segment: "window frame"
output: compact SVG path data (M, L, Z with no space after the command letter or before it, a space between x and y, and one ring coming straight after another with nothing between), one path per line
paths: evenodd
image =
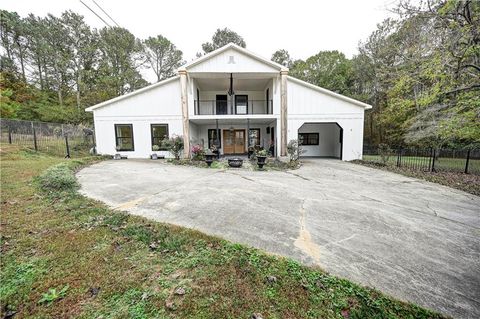
M248 134L248 142L250 147L254 147L258 145L259 147L261 144L261 129L259 128L250 128ZM250 131L257 131L258 133L258 138L257 136L258 144L251 145L250 142L251 137L250 136Z
M299 145L304 146L318 146L319 144L319 133L313 132L308 132L306 133L298 133L298 135ZM315 142L311 142L310 136L315 136L316 140L316 144Z
M153 145L157 145L158 144L154 144L154 138L159 138L161 137L156 137L153 135L154 131L154 129L153 131L154 126L166 126L166 137L169 138L169 127L168 123L152 123L150 124L151 142L151 148L153 152ZM159 151L163 151L167 150L166 148L161 146L161 142L158 146L160 147Z
M115 138L115 147L116 151L118 146L119 146L118 142L120 138L121 139L131 138L131 142L132 146L131 149L121 149L117 151L122 152L133 152L135 149L134 141L134 137L133 124L127 124L129 123L125 124L114 124ZM118 136L118 132L117 128L121 126L125 126L130 127L131 131L131 137L128 137Z
M240 95L235 95L235 114L238 115L247 115L249 114L248 107L248 95L246 94L238 94ZM238 100L239 97L244 98L245 98L245 113L238 113L238 111L237 109L239 101Z
M210 141L210 132L212 131L214 132L218 130L216 129L208 129L207 132L207 137L208 147L209 149L213 146L212 145ZM218 145L217 149L221 149L222 141L222 136L221 131L223 131L219 128L217 133L218 135L219 147Z

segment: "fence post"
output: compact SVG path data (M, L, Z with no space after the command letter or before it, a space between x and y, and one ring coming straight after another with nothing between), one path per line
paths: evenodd
M400 167L401 155L402 149L400 146L397 152L397 161L396 166L399 167Z
M468 148L466 161L464 173L467 174L468 174L468 170L470 157L470 148L469 150Z
M434 147L432 150L432 159L431 172L435 172L435 162L436 154L436 150Z
M65 135L66 150L67 154L66 154L65 158L71 158L70 156L70 152L68 140L68 135Z
M34 145L35 151L38 151L37 142L36 131L34 127L33 128L33 133Z
M11 128L9 125L8 130L8 138L9 144L12 144L12 137Z

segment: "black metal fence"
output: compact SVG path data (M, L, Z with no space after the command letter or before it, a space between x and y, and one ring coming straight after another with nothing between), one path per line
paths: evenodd
M387 165L428 172L450 172L480 174L480 149L455 149L433 148L394 148L388 149L370 146L365 146L363 152L363 160Z
M55 123L17 120L0 118L0 142L18 145L57 156L72 157L78 157L87 155L94 145L94 137L93 130L87 126Z

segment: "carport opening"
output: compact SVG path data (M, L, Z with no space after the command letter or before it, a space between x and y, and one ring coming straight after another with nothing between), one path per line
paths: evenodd
M343 128L338 123L334 122L335 123L305 123L298 129L298 138L304 152L301 157L308 157L331 158L342 159L343 133Z

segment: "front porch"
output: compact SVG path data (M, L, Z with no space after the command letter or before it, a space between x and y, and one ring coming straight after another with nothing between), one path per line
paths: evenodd
M273 156L277 156L278 143L277 138L278 121L277 118L245 118L241 119L200 119L190 120L189 124L190 128L190 145L201 145L204 149L211 148L217 148L221 156L225 156L242 155L246 156L253 150L266 149Z

